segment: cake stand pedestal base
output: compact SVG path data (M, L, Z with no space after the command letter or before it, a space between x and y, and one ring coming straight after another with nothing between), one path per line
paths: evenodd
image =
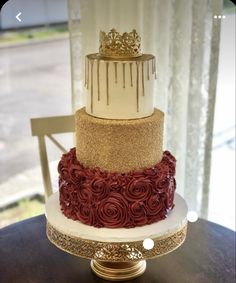
M122 281L131 280L140 276L145 272L146 268L146 261L144 260L137 262L105 262L96 260L92 260L91 263L91 268L94 273L99 277L106 280L111 281Z

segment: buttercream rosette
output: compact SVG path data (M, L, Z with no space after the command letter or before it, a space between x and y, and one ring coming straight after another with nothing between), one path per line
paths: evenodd
M73 147L69 152L63 155L58 165L59 179L60 204L63 214L70 219L77 220L84 224L97 227L118 228L128 228L146 225L165 219L168 213L174 206L174 195L176 187L175 177L175 170L176 160L170 152L166 151L163 154L162 160L153 167L126 173L122 173L103 171L98 168L85 168L76 158L76 151Z

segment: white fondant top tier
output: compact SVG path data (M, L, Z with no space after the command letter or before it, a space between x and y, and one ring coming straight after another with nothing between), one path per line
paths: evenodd
M91 115L97 117L109 119L134 119L146 117L152 115L154 110L153 99L153 90L154 80L156 76L156 64L154 55L144 54L136 58L114 59L102 57L98 54L91 54L86 56L85 71L86 112Z

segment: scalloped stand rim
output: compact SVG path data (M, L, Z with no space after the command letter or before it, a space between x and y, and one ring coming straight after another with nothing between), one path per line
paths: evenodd
M164 237L173 233L180 229L186 224L187 220L187 215L188 209L185 201L180 195L176 193L174 202L175 206L173 210L168 214L167 218L161 221L152 224L139 227L131 228L98 228L91 226L86 225L78 221L71 220L64 216L60 209L59 198L59 194L60 193L56 192L47 199L46 206L46 217L49 223L56 229L62 233L67 234L74 237L78 237L82 239L89 240L105 242L115 242L138 241L143 240L146 238L155 238Z

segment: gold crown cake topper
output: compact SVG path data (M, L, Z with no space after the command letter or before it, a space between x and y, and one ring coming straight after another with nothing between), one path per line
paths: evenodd
M105 31L100 31L100 41L99 54L104 57L118 58L122 58L137 57L142 55L140 50L141 40L140 36L138 34L135 29L128 33L126 32L122 34L118 32L113 28L107 33L103 32Z

